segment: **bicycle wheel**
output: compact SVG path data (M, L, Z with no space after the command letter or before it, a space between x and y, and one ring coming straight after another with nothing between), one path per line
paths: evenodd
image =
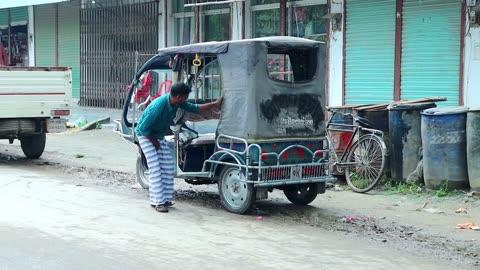
M373 134L369 134L363 136L353 145L348 154L345 169L345 176L349 187L353 189L353 191L361 193L368 192L376 186L381 178L385 169L386 159L386 149L385 144L381 138Z

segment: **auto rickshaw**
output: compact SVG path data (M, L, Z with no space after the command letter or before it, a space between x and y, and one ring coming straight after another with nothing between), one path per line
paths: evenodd
M131 145L138 144L135 132L135 125L141 110L156 94L151 95L144 103L131 105L137 101L135 97L141 88L142 74L151 71L159 72L168 84L181 80L193 88L189 100L197 103L210 102L223 95L224 99L220 113L213 111L204 115L196 115L179 110L176 119L171 125L172 136L166 138L171 144L175 162L175 176L193 184L217 184L221 202L225 209L231 212L242 214L251 208L255 201L268 198L268 193L276 189L282 189L288 200L295 204L308 205L321 193L325 193L325 183L335 179L330 175L329 156L329 143L325 143L325 43L294 37L266 37L246 40L200 43L161 49L138 70L128 92L121 121L121 134ZM148 167L145 159L138 146L137 175L138 181L144 188L148 188ZM203 132L210 127L210 132Z

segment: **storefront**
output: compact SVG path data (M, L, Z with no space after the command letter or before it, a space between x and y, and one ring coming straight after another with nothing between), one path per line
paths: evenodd
M29 22L28 13L28 7L14 7L16 8L0 9L0 41L4 47L4 52L7 56L7 61L6 65L15 66L28 66L29 61L28 20Z
M368 3L368 5L362 0L347 0L345 4L346 22L345 33L345 62L344 66L345 74L344 82L345 92L344 99L346 104L357 104L380 103L393 101L394 87L395 45L396 18L395 14L396 8L396 0L375 0Z
M465 16L462 7L462 1L456 0L373 0L368 2L357 0L345 0L343 13L345 25L344 29L343 104L358 104L381 103L404 99L402 100L441 96L449 99L441 105L455 105L462 104L462 66L463 50L462 46Z
M462 20L462 2L457 0L403 0L403 16L401 62L401 83L400 87L401 99L414 99L439 96L447 97L447 101L441 104L448 105L458 105L460 101L460 72L461 60Z

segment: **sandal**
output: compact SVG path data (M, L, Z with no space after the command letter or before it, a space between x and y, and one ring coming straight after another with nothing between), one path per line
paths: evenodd
M163 213L167 213L169 212L167 206L165 204L161 204L159 205L151 205L151 208L152 206L155 210L155 211Z
M172 207L175 203L175 202L168 201L163 204L168 207Z

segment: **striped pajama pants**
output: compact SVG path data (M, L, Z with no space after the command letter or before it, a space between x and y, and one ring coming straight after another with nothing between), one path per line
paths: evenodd
M139 136L139 144L146 158L149 170L149 188L150 204L155 206L168 202L172 202L174 188L173 190L174 178L174 166L172 156L166 140L159 140L160 144L160 148L157 151L154 146L146 136Z

